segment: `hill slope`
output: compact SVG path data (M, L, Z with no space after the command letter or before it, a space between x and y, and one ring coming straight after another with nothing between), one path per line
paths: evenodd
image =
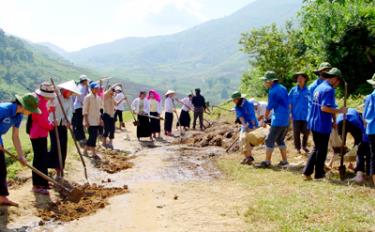
M229 16L219 19L210 21L185 31L171 35L145 38L128 38L88 48L69 54L70 59L78 64L83 65L100 70L141 83L149 83L165 89L172 88L181 91L189 91L194 87L208 88L210 92L205 91L206 95L209 95L211 100L220 100L226 98L230 92L238 86L242 73L248 67L247 58L239 50L238 42L242 32L274 22L282 24L288 19L293 17L302 4L302 0L258 0Z

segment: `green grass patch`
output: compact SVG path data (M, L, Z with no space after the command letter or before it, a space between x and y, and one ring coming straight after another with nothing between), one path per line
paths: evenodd
M375 190L367 187L341 185L333 184L327 181L316 182L318 181L305 182L299 174L286 171L260 170L239 165L238 160L228 159L223 159L218 161L219 168L233 180L242 184L248 189L249 195L247 202L243 202L249 207L243 216L248 224L248 231L375 231Z

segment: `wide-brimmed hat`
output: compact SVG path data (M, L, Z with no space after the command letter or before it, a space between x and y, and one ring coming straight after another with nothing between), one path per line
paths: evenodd
M36 90L35 89L35 93L41 96L49 98L54 98L56 96L54 90L53 85L47 82L43 82L40 86L40 88Z
M168 90L165 94L165 96L167 96L171 94L175 94L176 92L172 90Z
M342 72L337 68L332 68L330 71L322 73L322 75L324 78L328 78L327 79L336 77L337 78L342 79L343 75L342 77Z
M324 62L320 64L317 70L314 71L315 74L318 75L323 71L328 69L332 69L332 65L331 64L327 62Z
M260 79L264 81L277 81L278 79L278 78L275 72L273 71L267 71L263 77L261 78Z
M307 82L309 80L309 76L304 72L295 72L297 73L293 74L292 79L295 81L297 81L297 79L299 76L303 76Z
M38 107L39 102L38 98L34 94L28 93L29 94L21 95L15 95L16 98L27 111L34 113L41 114L41 110Z
M80 82L87 81L89 81L88 77L86 75L82 74L81 76L80 74Z
M121 92L122 90L123 89L119 86L117 86L113 89L117 92Z
M67 90L71 92L75 95L79 95L81 94L80 90L76 84L74 80L70 80L72 81L69 81L62 83L58 85L59 88Z
M367 80L368 83L372 85L375 85L375 72L371 79Z
M232 100L241 98L245 98L246 96L246 94L241 94L241 92L240 91L236 91L232 93L231 98Z
M96 82L91 82L89 85L90 89L100 88L98 87L100 87L98 83Z

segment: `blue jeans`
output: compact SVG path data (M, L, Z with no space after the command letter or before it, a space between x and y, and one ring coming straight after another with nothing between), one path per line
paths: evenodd
M275 126L271 126L269 133L265 141L266 147L268 149L273 150L275 146L275 142L277 144L280 149L282 149L286 148L286 145L284 140L286 135L287 135L288 130L288 126L282 127Z

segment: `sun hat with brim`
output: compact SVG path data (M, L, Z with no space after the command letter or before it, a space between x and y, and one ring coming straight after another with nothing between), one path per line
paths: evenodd
M371 79L367 80L368 83L372 85L375 85L375 74L374 74Z
M333 68L329 71L324 73L322 73L323 77L328 79L336 77L337 78L342 79L342 72L337 68Z
M41 114L41 110L38 107L39 101L37 97L33 94L29 93L28 94L22 95L15 95L16 98L26 110L32 113L34 113Z
M231 98L232 100L241 98L245 98L246 96L246 94L241 94L241 92L237 91L236 91L232 93Z
M72 79L71 81L65 82L58 85L59 88L67 90L71 92L75 95L79 95L81 94L80 90L76 84Z
M123 89L119 86L117 86L113 89L117 92L121 92L122 90Z
M53 86L49 83L47 82L43 82L40 86L40 88L36 90L35 89L35 93L41 96L49 98L54 98L56 96L54 90Z
M297 79L299 76L303 76L307 82L309 80L309 76L304 72L298 72L294 74L293 73L292 79L295 81L297 81Z
M261 80L266 81L277 81L278 79L278 78L275 72L273 71L267 71L263 77L262 76Z
M332 69L332 65L331 64L327 62L324 62L320 64L318 69L313 72L317 75L318 75L323 71L325 70Z
M100 87L98 83L96 82L91 82L89 85L90 89L95 89Z
M165 94L165 96L167 96L171 94L175 94L176 92L172 90L168 90Z
M89 81L89 80L87 76L83 74L84 75L80 75L80 82L85 81Z

